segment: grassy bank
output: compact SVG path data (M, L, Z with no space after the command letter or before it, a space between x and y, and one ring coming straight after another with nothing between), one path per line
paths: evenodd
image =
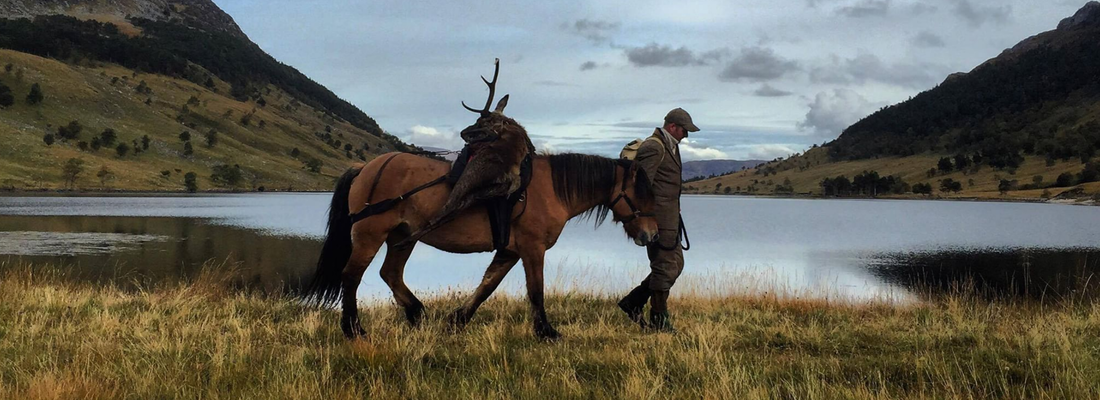
M465 332L448 332L442 316L459 303L453 296L439 296L427 302L431 313L425 327L407 328L394 305L364 307L368 339L350 344L340 336L335 311L303 306L291 298L233 292L213 278L137 291L70 282L56 274L20 265L0 270L0 398L19 398L567 398L945 398L1098 398L1100 387L1100 306L1070 301L1053 304L987 302L960 295L909 305L835 303L768 297L681 297L672 301L680 334L644 334L624 320L608 297L564 293L548 299L548 312L566 337L558 343L538 343L531 334L523 298L491 298Z

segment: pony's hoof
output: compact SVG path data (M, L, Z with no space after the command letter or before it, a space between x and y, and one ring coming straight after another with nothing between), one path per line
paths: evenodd
M410 326L415 327L419 327L422 321L425 307L421 305L416 306L412 306L405 309L405 315L408 322Z
M455 330L461 330L465 328L470 319L463 308L458 308L450 315L449 320L450 326Z
M366 336L366 331L362 327L358 321L352 321L344 320L341 324L342 331L347 339L352 340L360 338Z
M552 326L547 325L538 327L535 330L536 336L540 339L544 341L551 342L556 341L562 338L562 335L555 329Z

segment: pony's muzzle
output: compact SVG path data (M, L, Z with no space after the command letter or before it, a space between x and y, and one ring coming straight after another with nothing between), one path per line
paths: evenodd
M639 246L647 246L648 244L657 242L659 235L658 233L652 233L643 231L639 233L637 237L635 237L635 244Z

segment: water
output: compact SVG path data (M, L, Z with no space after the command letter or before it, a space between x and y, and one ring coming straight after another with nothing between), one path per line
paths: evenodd
M709 292L776 291L799 296L866 298L909 295L911 287L949 288L963 280L977 281L991 290L1027 295L1071 293L1090 283L1091 271L1100 271L1100 215L1097 208L1043 204L969 202L775 199L719 196L686 196L682 202L693 249L685 254L686 268L677 289ZM0 197L0 260L53 262L68 265L87 279L166 280L192 275L211 259L237 266L244 282L270 288L299 285L309 277L319 251L330 194L234 194L228 195L117 197ZM595 229L590 222L578 221L567 226L556 246L546 253L548 289L614 293L632 287L648 270L644 249L634 245L617 225L609 223ZM473 289L491 258L491 254L453 255L419 244L406 268L406 282L417 292ZM359 289L361 297L387 299L390 292L375 272L382 259L379 254ZM515 268L500 290L523 294L522 268Z

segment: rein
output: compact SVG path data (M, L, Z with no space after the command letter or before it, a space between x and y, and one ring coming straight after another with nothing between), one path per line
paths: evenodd
M631 215L623 218L620 222L628 223L640 217L656 217L654 212L645 213L639 212L634 203L626 193L626 177L624 172L624 176L622 180L622 184L618 196L616 197L608 203L608 207L612 208L620 201L625 201L631 211Z

